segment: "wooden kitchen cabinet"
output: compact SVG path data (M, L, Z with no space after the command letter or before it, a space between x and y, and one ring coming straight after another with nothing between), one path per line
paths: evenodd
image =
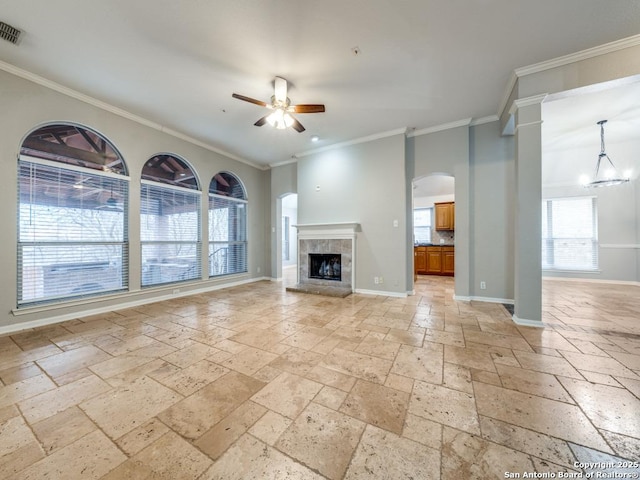
M453 231L455 228L455 202L443 202L434 204L435 210L435 224L436 230L441 231Z
M447 246L442 248L442 275L454 275L455 259L454 246Z
M426 252L426 247L419 246L414 248L414 264L415 274L426 274L427 267Z
M438 246L433 246L429 247L426 247L426 274L440 274L442 271L442 248Z
M420 246L414 248L414 272L417 276L419 274L451 276L454 275L455 255L455 250L454 246Z

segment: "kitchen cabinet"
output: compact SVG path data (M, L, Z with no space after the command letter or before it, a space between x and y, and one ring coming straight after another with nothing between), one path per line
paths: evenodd
M452 246L442 247L442 275L454 275L455 258L454 247Z
M431 246L427 248L427 261L426 274L440 274L442 270L442 248L438 246Z
M426 247L419 246L414 248L414 266L415 274L426 274L427 267L426 256Z
M435 227L437 231L453 231L455 228L455 202L443 202L434 204L435 210Z
M414 249L414 271L415 275L421 274L450 276L454 276L455 254L455 250L454 246L416 246Z

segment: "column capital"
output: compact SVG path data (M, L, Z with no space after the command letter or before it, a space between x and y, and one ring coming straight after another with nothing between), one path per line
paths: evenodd
M509 110L509 115L513 115L518 111L516 110L529 106L542 104L541 103L545 100L548 95L549 94L546 93L514 100Z

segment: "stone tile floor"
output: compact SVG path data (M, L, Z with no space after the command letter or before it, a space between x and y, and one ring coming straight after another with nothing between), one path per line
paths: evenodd
M602 472L638 473L632 462L640 460L640 297L638 287L555 281L544 281L544 329L517 327L501 304L454 302L452 278L420 277L415 296L402 299L379 296L352 295L343 299L287 292L281 283L262 282L105 314L0 337L0 479L156 479L476 479L525 478L523 474L595 471L583 464L593 461Z

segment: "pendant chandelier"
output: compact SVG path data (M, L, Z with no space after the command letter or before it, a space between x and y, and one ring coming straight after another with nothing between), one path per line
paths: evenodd
M601 150L598 156L594 177L592 181L584 183L584 187L598 187L619 185L624 183L629 182L629 178L620 176L614 164L605 151L604 129L604 125L608 120L601 120L596 123L600 126ZM604 158L609 162L611 168L603 172L601 169L601 164Z

